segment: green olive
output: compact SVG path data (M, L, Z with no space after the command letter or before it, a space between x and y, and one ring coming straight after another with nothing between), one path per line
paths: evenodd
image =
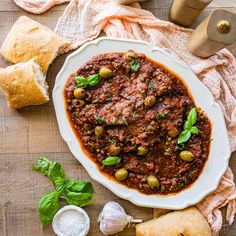
M160 184L159 181L155 176L151 175L147 178L148 185L152 188L159 188Z
M147 154L148 150L146 147L140 146L139 146L137 150L137 155L141 156L145 156Z
M103 67L99 70L99 74L102 78L106 79L112 77L113 74L111 70L105 67Z
M115 173L115 175L116 179L121 181L126 179L128 175L128 171L124 168L120 168L122 169L118 169Z
M152 96L147 96L144 101L144 105L147 107L153 107L155 104L157 100L155 96L151 95Z
M74 91L74 97L79 99L83 99L85 96L85 90L82 88L76 88Z
M168 130L168 135L173 138L177 137L179 135L179 131L178 130L174 128L175 129L173 129L169 131Z
M91 124L89 123L84 123L83 125L83 129L87 131L91 130L92 128Z
M132 50L130 50L126 52L124 56L125 56L125 60L130 61L132 61L137 58L137 54Z
M156 122L155 121L151 121L150 125L151 124L153 126L157 125L156 124Z
M192 161L194 156L193 153L192 153L189 151L181 151L180 154L179 153L181 159L188 162Z
M104 128L101 126L96 126L95 129L95 135L100 138L101 137L103 136L104 132Z
M109 154L113 156L119 155L121 150L121 148L120 147L115 145L111 145L109 149Z

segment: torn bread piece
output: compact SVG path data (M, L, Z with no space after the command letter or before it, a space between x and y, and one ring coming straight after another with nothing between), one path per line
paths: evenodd
M198 209L194 207L191 207L186 209L172 212L155 219L136 225L136 236L183 236L187 235L196 236L212 236L212 233L210 227L205 219Z
M25 16L21 16L15 23L12 27L2 45L0 52L6 59L13 63L25 62L35 57L37 62L41 67L45 74L49 66L58 54L65 52L66 47L68 46L68 42L63 40L55 34L52 30L29 18Z
M46 78L42 72L39 65L36 62L34 58L31 61L19 63L5 68L0 68L0 85L6 97L7 101L8 107L18 109L30 105L39 105L45 103L49 101L48 90L48 86L45 80Z

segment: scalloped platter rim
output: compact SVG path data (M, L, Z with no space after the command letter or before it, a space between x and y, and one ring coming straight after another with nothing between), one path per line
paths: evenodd
M53 91L53 101L59 128L62 137L67 144L70 150L75 157L83 166L94 180L106 187L119 197L127 200L139 206L146 207L172 209L182 209L197 203L210 193L214 191L217 187L221 178L226 171L231 153L230 145L224 118L220 106L214 100L213 96L205 85L201 82L187 65L175 58L166 50L154 47L146 42L142 41L103 37L87 43L68 56L64 64L56 78L55 85ZM180 77L184 81L192 95L197 106L203 109L211 121L212 125L212 140L209 157L202 172L196 181L188 188L178 193L167 195L146 195L139 192L137 190L131 189L112 180L100 172L95 163L84 154L80 145L71 127L67 117L64 99L64 88L67 78L78 69L94 55L110 52L123 52L130 49L143 53L154 60L168 68Z

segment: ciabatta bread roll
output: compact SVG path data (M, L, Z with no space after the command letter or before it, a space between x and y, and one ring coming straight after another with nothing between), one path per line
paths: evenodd
M57 36L53 31L37 22L25 16L21 16L15 23L12 27L2 45L0 52L7 60L13 63L24 62L28 61L33 58L36 58L37 62L41 67L43 72L45 73L52 62L57 56L59 54L63 52L68 45L68 43Z
M8 107L17 109L25 106L32 105L37 105L45 103L49 100L48 92L48 88L47 84L45 80L45 76L42 72L39 65L35 61L35 59L29 60L31 61L16 64L5 68L0 68L0 88L2 88L7 100Z
M203 216L195 207L192 207L187 209L179 211L172 212L155 219L136 225L136 236L188 236L212 236L211 230L207 222Z

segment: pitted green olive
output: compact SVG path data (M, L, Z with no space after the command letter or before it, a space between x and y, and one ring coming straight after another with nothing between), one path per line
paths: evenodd
M144 105L147 107L153 107L155 104L157 100L155 96L151 95L152 96L147 96L144 101Z
M111 70L105 67L102 67L99 71L100 78L101 77L105 79L112 77L113 74Z
M173 138L177 137L179 135L179 131L177 129L173 129L169 131L168 130L168 135Z
M125 60L130 61L132 61L137 58L137 54L132 50L130 50L126 52L124 56L125 56Z
M100 138L101 137L103 136L104 132L104 128L101 126L96 126L95 129L95 135Z
M109 154L115 156L120 154L121 148L120 147L113 144L113 145L110 146L109 150Z
M140 156L145 156L147 154L148 150L146 147L140 146L137 148L137 155Z
M74 97L79 99L83 99L85 96L85 90L82 88L76 88L74 91Z
M188 162L192 161L194 156L193 153L192 153L189 151L181 151L180 154L179 153L181 159Z
M128 171L124 168L120 168L122 169L118 169L115 173L115 175L116 179L121 181L126 179L128 175Z
M147 178L148 185L152 188L159 188L160 184L159 181L155 176L151 175Z

